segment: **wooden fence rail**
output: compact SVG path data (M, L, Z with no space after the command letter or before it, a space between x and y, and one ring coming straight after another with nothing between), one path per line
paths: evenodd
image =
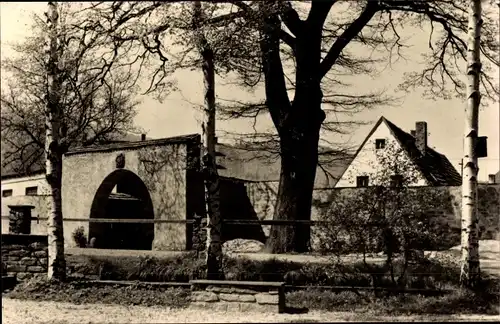
M63 222L77 222L100 223L125 223L148 224L161 224L165 223L178 224L194 224L196 221L192 219L184 220L169 220L147 219L116 219L94 218L64 218ZM282 226L291 225L309 225L311 226L326 225L333 222L324 221L294 220L268 220L236 219L227 219L223 220L223 224L240 225L284 225ZM46 221L48 217L32 217L32 220L41 221ZM367 223L362 226L378 226L381 224L375 223ZM9 219L9 216L1 216L2 219Z

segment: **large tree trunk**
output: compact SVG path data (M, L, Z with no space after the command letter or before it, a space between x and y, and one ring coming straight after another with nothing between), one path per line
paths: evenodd
M59 57L60 49L58 39L58 15L56 2L49 2L47 14L48 36L48 44L47 54L48 58L47 71L48 91L45 114L46 120L46 178L51 190L50 198L51 202L51 207L49 211L47 231L48 231L48 280L64 280L66 276L66 266L64 254L64 244L61 197L62 161L62 151L59 144L61 116L60 99L61 83L59 69Z
M318 149L321 126L325 118L325 114L321 107L323 96L321 88L320 64L321 60L321 31L322 25L314 22L303 22L304 31L296 33L296 44L294 51L296 58L296 85L293 103L289 104L285 86L281 85L283 73L279 53L279 36L280 24L278 19L270 15L263 31L267 41L261 44L266 80L266 96L268 100L268 105L280 138L281 158L281 168L279 188L274 216L274 220L305 221L294 225L273 225L267 243L267 250L273 253L304 252L309 250L310 244L310 226L312 199L318 159Z
M307 134L301 139L296 139L293 134L283 135L281 139L281 167L280 180L274 218L276 220L291 220L306 221L310 220L312 199L318 156L319 128L316 133ZM278 225L272 226L270 236L266 246L272 253L305 252L309 250L310 236L310 225L306 223L304 224L288 225Z
M197 28L197 44L202 57L202 66L204 85L205 119L202 126L204 134L204 145L203 170L206 190L207 212L207 232L206 251L207 279L219 280L224 278L222 267L222 253L221 230L222 222L220 208L220 184L216 164L215 145L216 147L215 124L216 107L215 104L215 81L214 54L210 45L203 34L199 29L202 18L202 10L200 1L193 2L194 15L193 20L195 28Z
M315 90L308 88L303 90L298 87L291 111L283 121L280 133L281 165L280 180L274 218L276 220L300 221L293 225L276 225L272 226L266 249L272 253L305 252L310 249L310 224L306 222L311 220L311 212L313 192L318 162L318 149L321 125L325 117L324 113L321 109L322 94L318 83Z
M478 241L477 177L478 171L478 161L474 146L477 140L478 134L478 115L480 99L479 82L481 68L480 55L481 5L480 0L470 0L469 17L469 32L467 66L467 102L465 114L465 127L464 150L462 185L462 230L461 243L462 247L461 270L460 280L462 285L472 288L476 286L480 278L480 271Z

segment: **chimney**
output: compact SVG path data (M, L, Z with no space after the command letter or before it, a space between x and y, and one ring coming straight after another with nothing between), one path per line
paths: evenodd
M416 135L416 131L415 130L411 130L410 132L411 136L415 137Z
M495 178L495 174L489 174L488 177L488 183L491 184L495 184L496 180Z
M146 139L146 134L141 134L141 141L145 141Z
M425 155L427 146L427 123L422 121L420 122L416 122L416 129L415 133L416 133L415 139L416 138L415 142L417 149L422 153L420 154Z

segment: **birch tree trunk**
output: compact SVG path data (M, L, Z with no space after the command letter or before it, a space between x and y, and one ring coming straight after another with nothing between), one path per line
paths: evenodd
M482 20L481 17L481 0L469 0L469 15L468 38L467 71L467 101L465 115L465 126L463 171L462 182L462 213L461 226L462 230L461 241L461 275L460 277L461 285L471 288L475 287L479 281L480 277L480 271L478 241L478 225L477 192L478 159L474 148L478 135L478 115L480 99L479 82L481 68L480 57L480 37Z
M64 244L62 214L61 197L62 159L62 152L59 147L61 114L60 100L61 82L59 70L60 46L58 39L58 22L59 16L56 2L48 2L48 9L46 14L48 31L47 52L47 81L48 89L45 112L46 124L46 140L45 144L46 160L46 178L51 190L50 197L51 204L48 217L48 280L64 280L66 276L66 266L64 254Z
M207 234L206 249L207 279L219 280L224 278L222 267L222 255L221 228L222 222L220 208L220 185L216 165L215 143L216 145L215 128L215 77L213 51L206 38L201 30L202 10L200 1L195 1L193 4L194 13L193 20L197 35L198 48L202 57L202 68L204 84L204 94L205 112L203 126L202 124L204 145L203 169L206 191L207 213Z

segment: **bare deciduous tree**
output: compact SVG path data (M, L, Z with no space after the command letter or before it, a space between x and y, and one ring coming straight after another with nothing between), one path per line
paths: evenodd
M98 40L88 33L82 33L78 30L71 29L70 23L74 19L70 4L58 4L61 23L58 29L60 59L58 66L61 81L60 90L61 119L59 125L60 148L62 153L75 146L85 146L110 141L128 132L139 131L133 125L133 119L136 114L135 108L138 103L135 98L136 90L127 81L127 74L122 70L116 69L110 78L103 60L97 60L96 55L100 49ZM2 65L3 77L6 85L2 89L1 99L2 147L2 166L18 173L27 173L44 168L40 163L44 156L45 130L44 110L47 100L48 83L45 73L47 66L43 49L40 45L44 43L47 29L43 20L35 16L31 36L12 46L14 55L3 60Z
M46 178L50 188L50 198L51 206L48 217L48 275L49 279L65 280L65 273L63 222L61 199L62 156L72 146L93 144L116 136L121 132L133 129L132 121L135 114L134 88L127 81L127 76L116 68L112 76L105 52L99 60L96 55L102 47L97 37L79 29L71 29L68 20L73 19L67 5L49 1L45 21L36 16L32 35L26 41L13 46L18 55L2 62L6 78L7 87L2 89L1 103L2 141L2 164L19 173L28 173L34 169L45 169Z
M405 43L400 34L402 27L426 28L429 33L429 49L425 52L426 68L408 74L401 87L410 92L414 87L423 86L432 97L446 97L454 93L464 96L464 87L460 77L460 66L466 56L467 1L446 0L434 1L313 1L308 3L285 1L228 1L207 1L203 7L207 18L204 32L213 49L216 71L220 76L235 77L239 85L250 89L263 84L266 99L263 105L243 105L244 109L232 109L236 116L266 111L273 121L279 141L281 164L280 184L274 218L278 220L310 220L312 194L318 159L318 146L323 128L335 132L345 128L334 120L337 113L353 113L363 106L387 103L378 91L361 93L359 88L349 88L349 75L368 75L376 71L376 65L401 56ZM196 51L192 23L185 17L191 17L191 7L181 2L115 2L92 4L85 26L109 39L108 43L130 54L138 52L127 64L150 62L156 57L160 65L152 66L149 91L161 92L171 86L173 74L177 70L197 66L200 58ZM273 226L268 244L272 252L306 251L309 243L309 226ZM484 37L481 41L481 51L491 64L498 65L497 21L492 14L483 19ZM481 84L486 94L493 98L498 96L498 87L485 70L481 77Z

